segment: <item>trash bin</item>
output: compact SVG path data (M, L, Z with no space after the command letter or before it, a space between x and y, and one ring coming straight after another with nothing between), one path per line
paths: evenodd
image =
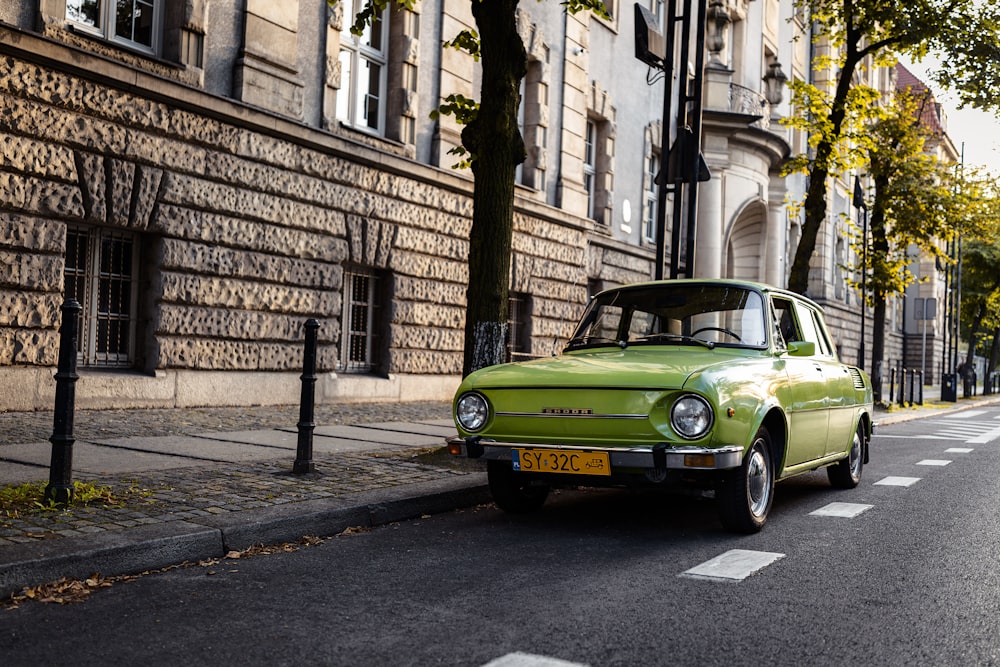
M956 402L957 400L956 383L956 375L952 373L950 374L943 374L942 377L941 400L945 401Z

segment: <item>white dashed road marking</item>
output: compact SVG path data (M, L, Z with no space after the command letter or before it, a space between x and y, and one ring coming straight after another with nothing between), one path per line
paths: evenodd
M966 419L974 416L978 416L989 413L987 410L969 410L967 411L959 412L949 416L949 418L958 419Z
M834 502L809 513L813 516L841 517L846 518L853 518L873 507L874 505L838 502Z
M494 659L482 667L588 667L583 663L576 663L550 657L536 655L520 652L516 652Z
M917 465L932 466L937 466L941 467L949 465L952 461L948 460L928 459L917 462Z
M679 576L718 581L741 581L752 574L784 557L782 553L765 552L735 549L728 551L714 558L684 572Z
M900 486L905 487L910 486L921 480L920 478L890 476L874 483L874 485Z
M981 434L967 441L970 444L985 444L994 440L998 437L1000 437L1000 428L996 428Z
M951 448L945 449L945 453L969 453L975 450L972 448L968 448L955 447Z

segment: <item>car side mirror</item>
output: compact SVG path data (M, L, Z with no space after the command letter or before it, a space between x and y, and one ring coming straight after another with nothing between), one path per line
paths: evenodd
M815 356L815 343L807 341L794 341L787 344L789 356L806 357Z

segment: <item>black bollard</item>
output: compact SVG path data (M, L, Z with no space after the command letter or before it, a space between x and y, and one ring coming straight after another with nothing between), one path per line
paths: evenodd
M56 386L53 433L49 440L52 444L49 482L45 489L45 499L65 506L73 500L72 467L72 455L74 442L73 429L75 402L75 392L79 329L79 315L82 309L81 305L75 300L70 299L61 304L62 322L60 329L60 343L57 372L55 376Z
M300 404L300 412L298 426L298 434L296 459L293 466L293 473L298 474L314 472L315 466L312 460L315 398L316 366L319 322L315 319L309 319L305 324L306 332Z

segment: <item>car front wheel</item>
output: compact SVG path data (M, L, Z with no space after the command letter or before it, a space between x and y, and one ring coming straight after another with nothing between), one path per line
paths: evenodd
M848 457L827 468L828 477L833 487L844 489L851 489L856 487L860 482L862 475L864 460L864 426L860 423L854 434Z
M492 497L499 508L510 513L524 513L537 510L544 504L549 492L549 487L545 485L529 484L522 474L514 471L509 461L500 461L490 460L487 465L488 482Z
M774 485L774 466L772 461L771 438L766 428L762 426L758 431L750 448L740 468L726 472L717 490L717 499L719 514L723 526L730 530L745 533L754 533L760 531L765 523L773 501Z

